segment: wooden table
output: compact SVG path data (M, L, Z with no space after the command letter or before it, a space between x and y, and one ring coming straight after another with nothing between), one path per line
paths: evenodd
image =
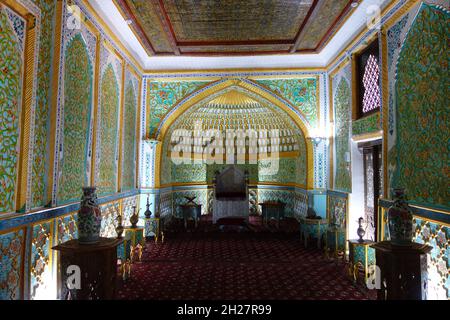
M279 228L279 224L280 220L284 217L284 214L285 204L280 202L265 202L263 203L259 203L262 209L263 222L267 225L268 220L271 219L275 219L277 223L277 228Z
M380 286L377 290L377 296L378 300L426 300L427 276L427 254L432 250L431 246L412 242L410 246L398 246L394 245L389 241L383 241L370 246L376 250L376 263L380 270L381 275L380 280Z
M338 227L332 226L327 229L326 233L325 242L326 242L325 247L325 254L328 259L331 255L337 262L339 257L342 257L345 262L346 254L346 229Z
M318 219L304 218L300 218L300 233L304 240L305 247L307 247L307 242L309 237L317 238L317 248L321 249L321 240L327 229L328 225L327 219Z
M74 300L103 300L114 299L115 295L117 271L117 246L123 242L123 239L109 238L100 238L99 242L95 244L80 244L76 239L70 240L52 248L60 252L60 257L58 263L58 298L65 300L69 299ZM75 277L79 276L80 288L69 288L68 284L76 284ZM79 267L80 273L76 272ZM68 266L76 266L71 268Z

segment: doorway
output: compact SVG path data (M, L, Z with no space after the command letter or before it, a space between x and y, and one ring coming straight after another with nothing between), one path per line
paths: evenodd
M383 183L382 178L383 177L382 170L382 144L381 140L376 140L367 142L359 143L358 146L363 156L364 186L364 220L366 224L366 231L365 238L373 241L377 241L378 209L378 200L382 194L382 187Z

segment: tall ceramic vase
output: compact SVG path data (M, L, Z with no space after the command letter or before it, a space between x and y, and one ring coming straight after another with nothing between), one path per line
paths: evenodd
M413 217L411 209L408 205L407 200L404 189L398 188L394 189L393 196L394 203L389 209L387 214L388 220L388 225L390 237L392 244L396 245L405 246L412 244L413 232Z
M79 243L84 244L93 244L97 243L100 239L100 230L102 217L101 216L101 211L98 205L98 201L96 191L96 187L82 187L83 195L81 199L81 204L80 209L78 213L78 239Z

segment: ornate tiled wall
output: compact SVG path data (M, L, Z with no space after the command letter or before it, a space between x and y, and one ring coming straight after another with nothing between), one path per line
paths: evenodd
M48 171L46 164L50 159L48 152L49 140L51 136L49 130L50 112L49 108L52 90L51 86L52 68L52 60L59 58L54 56L55 19L56 17L55 0L34 0L34 3L39 7L41 16L41 22L38 59L37 82L35 113L35 120L33 148L31 195L31 202L30 206L34 208L44 206L47 202L45 193L49 187L46 184L46 175Z
M22 71L25 41L24 34L26 29L25 20L6 7L0 7L0 36L2 40L0 43L0 68L2 71L0 74L0 123L9 125L3 126L0 130L0 152L2 159L0 166L0 192L1 196L0 205L0 213L14 211L16 195L18 160L17 150L19 146L19 136L20 128L19 124L21 104L22 86Z
M15 231L12 231L0 234L0 291L0 300L14 300L23 298L22 290L23 282L23 274L21 270L24 262L23 250L25 243L25 229L20 229Z
M30 264L30 299L43 299L53 283L51 280L52 278L52 251L51 249L53 241L53 221L48 221L33 225L31 232L32 233L31 244L31 258L29 262Z
M136 132L137 122L139 87L139 79L127 68L125 76L125 92L124 90L125 97L123 117L123 141L122 160L123 158L122 167L122 190L131 190L136 188L136 149L137 139Z
M318 93L318 78L314 77L310 78L290 79L257 80L257 82L271 90L283 98L287 100L300 111L302 112L309 123L312 127L316 127L318 123L319 108Z
M96 165L97 173L95 182L98 187L98 191L99 195L107 195L116 192L117 188L119 133L119 112L121 96L122 61L104 45L102 44L100 58L100 72L98 113L99 115L97 123L98 127L97 134L97 150Z
M346 193L335 192L329 191L327 196L328 200L327 207L327 215L329 223L335 225L340 228L346 228L347 224L348 216L348 194Z
M82 34L80 32L68 40L64 52L64 97L63 104L64 114L62 138L62 151L60 155L60 167L61 172L59 176L58 204L62 204L75 201L79 196L80 186L88 184L89 178L87 174L90 159L89 153L90 137L89 133L91 126L93 98L93 81L94 75L92 59L88 52L87 44L83 38ZM89 35L89 31L84 31Z
M448 32L450 17L448 9L422 3L419 8L414 8L402 17L388 31L389 94L388 144L389 150L388 156L390 187L405 187L410 200L420 204L450 208L450 192L447 186L450 175L448 171L448 129L450 122L447 94L448 88L448 63L449 59L448 42Z
M186 196L191 197L196 197L194 200L195 203L202 205L202 214L208 214L208 193L206 187L201 189L192 190L174 191L173 194L173 203L174 207L175 215L182 218L182 213L179 205L187 203L187 199L183 198Z
M57 244L59 244L70 240L75 239L78 237L77 220L77 213L70 213L70 214L57 218L56 221L57 235L56 240Z
M443 300L450 299L450 221L448 212L435 211L434 209L427 209L422 207L410 206L413 212L413 241L426 244L432 246L432 251L428 254L427 259L428 282L427 287L427 299L432 300ZM381 200L378 220L380 224L379 234L380 240L389 240L389 233L387 217L387 212L392 203L391 201Z
M148 92L147 96L148 102L148 120L149 136L153 136L161 120L174 105L180 100L191 93L209 83L204 81L155 81L149 80L147 84Z
M52 254L51 246L77 237L76 216L81 195L81 187L92 183L93 170L99 171L100 166L92 166L93 144L96 136L99 149L103 139L112 151L111 157L107 154L110 150L103 150L97 154L105 156L102 161L108 168L102 175L109 184L109 196L99 199L104 217L101 233L115 236L114 218L118 211L124 213L129 221L130 204L137 204L136 177L136 132L141 76L130 59L102 28L81 0L70 1L80 8L82 19L74 23L74 16L65 0L18 0L0 4L1 69L0 80L0 121L3 126L0 130L0 155L3 160L0 166L0 215L11 214L0 218L0 299L31 299L54 298L56 254ZM122 157L122 186L117 185L119 169L119 109L122 105L127 117L123 124L123 141L124 145ZM116 64L106 55L96 50L98 44L102 49L105 43L120 63ZM106 132L104 122L102 131L102 119L116 119L115 133ZM23 207L16 206L17 195L24 199ZM102 76L99 83L95 83L97 66ZM30 61L31 70L24 70L23 60ZM23 144L21 134L29 136L29 143ZM94 132L94 120L98 121L98 136ZM23 10L30 14L21 18L17 14ZM95 90L99 91L99 101L94 101ZM24 100L27 108L19 110ZM118 106L114 109L105 107L113 104ZM12 6L19 6L22 10L13 10ZM25 122L19 127L23 113ZM116 80L111 77L110 64ZM98 114L93 113L98 103ZM25 72L23 80L19 71ZM26 40L29 35L34 42ZM103 67L95 64L99 60ZM20 163L22 171L17 171Z
M381 130L381 126L380 113L378 112L372 115L364 117L364 118L356 120L352 122L352 136L354 136L364 134L377 132Z
M343 75L336 75L332 82L333 82L333 90L334 94L333 99L334 103L335 129L335 168L334 189L347 192L351 192L351 172L350 163L348 163L346 157L350 156L351 105L351 94L350 83L347 76L344 75L349 72L345 69L342 71Z

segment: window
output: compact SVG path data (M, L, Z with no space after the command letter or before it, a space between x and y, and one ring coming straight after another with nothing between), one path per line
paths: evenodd
M357 103L355 119L358 119L379 110L381 105L380 79L379 56L379 52L378 39L376 39L360 53L356 55L356 77L357 91L356 89L357 98L356 103Z

